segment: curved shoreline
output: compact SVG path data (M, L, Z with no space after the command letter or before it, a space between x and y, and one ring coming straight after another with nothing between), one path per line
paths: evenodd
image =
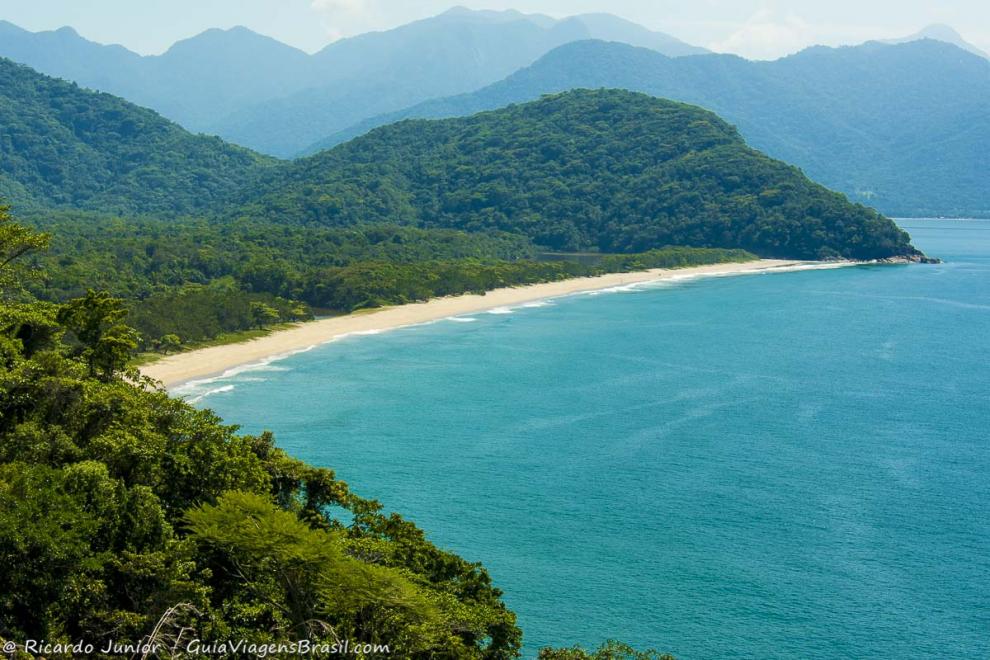
M693 277L727 275L816 268L831 268L856 264L852 262L827 263L806 261L765 259L751 262L718 264L677 269L657 269L625 273L616 273L492 290L483 295L468 294L443 298L307 322L258 338L243 342L205 348L168 356L142 367L142 374L158 381L170 388L195 380L218 376L232 369L297 353L348 335L375 333L440 320L445 318L586 292L657 281L686 279Z

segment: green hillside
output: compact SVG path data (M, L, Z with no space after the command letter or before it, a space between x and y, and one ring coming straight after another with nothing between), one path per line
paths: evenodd
M529 236L536 244L557 250L600 250L604 252L637 252L667 245L740 248L765 256L800 258L850 257L863 259L915 254L908 237L888 219L810 181L800 171L747 147L733 127L705 110L625 91L584 89L463 119L404 122L383 128L334 149L278 169L262 186L246 191L239 214L298 222L342 226L379 221L479 231L500 230Z
M71 83L50 78L8 60L0 59L0 194L19 207L40 206L99 210L105 212L172 215L201 212L219 204L246 181L275 161L212 137L194 135L154 113L110 95L83 90Z

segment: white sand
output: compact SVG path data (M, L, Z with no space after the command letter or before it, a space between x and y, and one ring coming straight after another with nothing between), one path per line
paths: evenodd
M754 262L722 264L679 269L659 269L630 273L619 273L493 290L484 295L461 295L308 322L258 338L239 343L210 347L165 357L141 368L142 373L170 387L192 380L218 375L235 367L306 349L349 334L393 329L507 306L514 306L543 299L637 283L692 276L723 275L761 271L817 267L833 267L839 264L778 260L762 260Z

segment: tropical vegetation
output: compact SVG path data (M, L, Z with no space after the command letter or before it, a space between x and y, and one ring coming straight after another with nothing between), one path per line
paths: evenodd
M748 148L731 125L702 109L620 90L576 91L460 120L402 122L304 160L283 164L213 138L189 134L154 113L0 59L0 191L30 218L31 228L14 222L6 207L0 207L0 639L13 640L133 639L177 649L186 639L244 639L261 646L296 642L386 644L401 658L516 658L523 635L483 566L435 547L415 525L354 493L329 470L306 465L280 451L271 434L248 435L174 398L131 367L137 350L172 352L231 331L259 331L280 323L435 297L598 273L750 260L758 256L866 259L919 254L892 221L808 180L800 171ZM610 642L597 650L545 649L546 660L654 659L661 656ZM542 252L589 252L583 260Z
M43 246L47 237L21 227L0 212L0 532L0 635L4 640L101 641L109 639L141 640L168 649L189 639L245 639L257 644L298 641L388 644L402 658L511 658L519 649L521 633L484 568L434 547L414 525L351 492L331 471L305 465L276 448L272 435L243 436L214 416L173 398L126 366L138 342L123 301L97 291L61 304L33 301L24 288L31 271L20 265L27 253Z

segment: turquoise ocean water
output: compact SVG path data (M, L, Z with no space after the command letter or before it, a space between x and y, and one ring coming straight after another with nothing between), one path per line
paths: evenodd
M947 260L944 265L868 267L700 279L563 299L370 336L347 338L283 360L184 389L185 393L251 432L270 428L287 451L314 464L332 467L362 495L375 498L419 524L436 543L486 565L524 628L527 655L543 644L596 644L610 637L692 658L990 658L990 221L903 221L921 249Z

